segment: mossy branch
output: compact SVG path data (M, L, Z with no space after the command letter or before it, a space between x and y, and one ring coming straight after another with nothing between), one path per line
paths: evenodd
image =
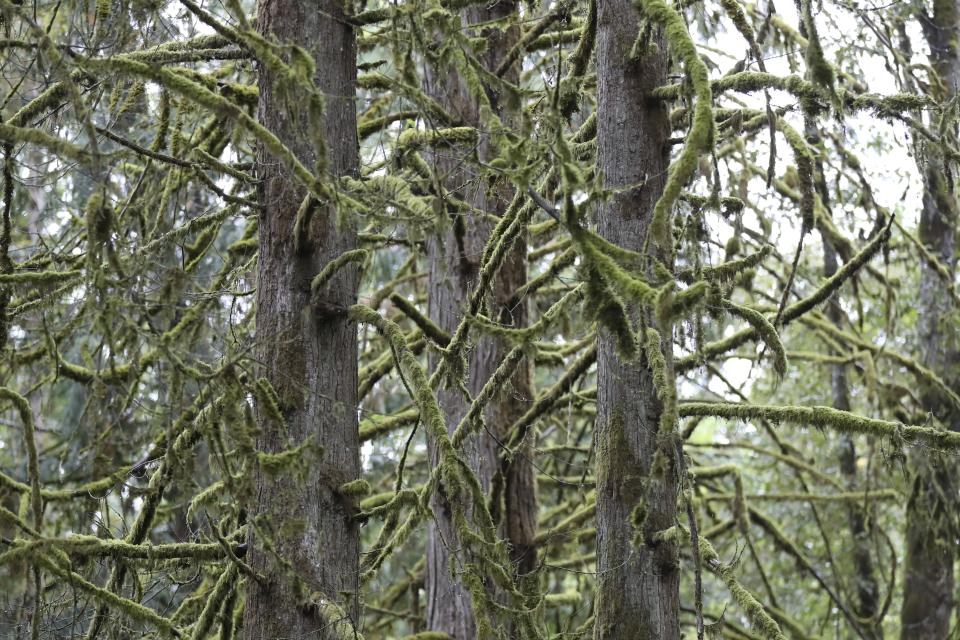
M425 147L449 147L461 144L476 144L478 140L478 131L472 127L454 127L428 130L419 130L413 129L405 131L397 138L397 150L413 150Z
M325 286L336 273L346 265L352 262L357 262L361 263L366 260L369 254L367 250L361 249L354 249L343 253L327 263L315 277L311 280L311 291L315 296L320 294Z
M62 558L55 560L44 552L33 555L34 560L47 571L63 579L65 583L89 595L101 605L111 607L129 618L147 623L156 628L162 636L176 638L182 637L181 633L168 618L163 617L144 605L118 595L107 589L102 588L84 579L74 572L60 565L66 560Z
M896 446L902 443L920 443L946 450L960 449L960 433L927 426L905 425L901 423L864 417L853 413L824 406L786 406L741 404L721 402L680 402L679 412L682 417L707 416L741 420L763 420L775 423L785 422L808 428L832 429L845 434L859 434L891 439Z
M423 334L430 338L433 342L441 347L446 347L450 341L450 335L433 322L425 315L405 298L397 293L392 293L389 298L392 303L418 327L419 327Z
M781 324L785 325L804 315L825 301L860 270L883 246L890 236L891 217L886 226L832 276L825 279L813 293L786 307L783 312ZM677 358L676 369L680 374L697 366L701 357L709 360L760 336L756 328L752 327L737 332L721 340L704 345L699 354Z
M41 491L39 461L33 413L28 400L22 395L13 390L6 387L0 387L0 399L5 399L11 402L17 410L23 425L23 431L24 443L27 453L28 472L30 481L31 493L31 506L33 514L33 527L39 531L42 523L43 506Z
M773 353L774 370L778 378L782 379L788 369L786 353L778 332L772 323L760 312L737 304L728 299L723 299L724 308L734 315L748 322L756 331L760 337Z
M768 640L786 640L778 624L753 594L740 584L736 577L733 566L723 563L710 541L705 535L699 537L699 553L706 566L724 582L739 605L747 615L754 627Z

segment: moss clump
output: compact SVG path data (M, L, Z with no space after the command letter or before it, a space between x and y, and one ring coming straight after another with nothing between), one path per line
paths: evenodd
M23 426L23 437L27 454L28 472L30 479L30 499L22 504L29 504L33 515L33 527L39 531L42 522L43 504L41 494L39 458L36 442L35 426L33 413L27 398L13 390L6 387L0 387L0 399L6 400L12 403L17 411Z
M825 58L813 15L812 6L812 0L800 0L800 8L801 18L808 41L805 55L808 72L813 82L824 89L836 102L835 81L835 73L833 67Z
M357 479L341 485L338 489L338 493L344 496L358 498L371 494L372 488L368 481L361 479Z
M281 428L281 432L286 432L286 419L283 413L279 397L274 387L267 378L262 377L257 380L254 390L259 402L259 408L272 420Z
M775 327L763 314L755 310L734 303L727 299L723 299L723 305L730 313L747 321L757 332L766 345L773 352L774 370L780 380L786 374L787 366L786 352Z
M63 284L80 278L85 273L81 270L71 270L67 271L18 271L10 273L0 273L0 284L22 285L33 286L50 286Z
M269 477L277 477L282 474L291 474L297 476L304 476L322 452L323 448L310 439L295 447L276 453L258 452L257 457L260 470Z
M88 259L96 263L99 257L99 248L110 239L113 221L112 209L107 203L103 193L96 190L88 199L85 208L88 243Z
M478 131L472 127L453 127L433 130L419 130L413 129L405 131L400 135L397 141L398 149L411 150L427 147L448 147L460 144L475 144L478 139Z

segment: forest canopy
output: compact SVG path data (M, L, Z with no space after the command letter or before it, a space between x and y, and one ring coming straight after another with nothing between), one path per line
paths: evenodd
M955 563L960 537L960 300L957 269L960 54L960 0L0 0L0 638L622 639L958 638Z

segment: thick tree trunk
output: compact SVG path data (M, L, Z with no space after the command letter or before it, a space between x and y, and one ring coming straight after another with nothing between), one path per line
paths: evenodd
M956 510L960 505L957 499L956 464L950 457L937 455L919 447L910 450L910 460L914 476L906 517L906 555L901 616L901 638L946 638L951 627L955 591L954 562L957 535ZM918 330L921 343L921 362L954 386L960 381L957 342L957 329L949 296L945 295L940 276L924 263L921 272ZM956 209L949 212L941 208L933 193L939 193L951 199L955 198L952 186L945 180L938 162L932 161L926 171L924 204L921 216L920 239L953 274L956 269ZM960 419L955 408L945 406L934 391L921 393L925 406L952 430L960 430Z
M447 332L453 332L465 313L467 299L476 284L482 254L493 227L490 222L450 208L449 230L428 240L429 276L429 317ZM426 586L426 620L428 629L447 633L460 640L476 638L476 621L470 595L459 576L467 559L459 551L446 498L438 492L431 502L438 519L428 527ZM518 575L532 570L536 560L534 541L537 514L535 478L529 455L519 455L507 472L505 498L505 515L501 531L511 545L510 555ZM443 152L432 159L440 175L445 176L444 189L478 210L502 216L514 192L509 185L493 185L473 174L462 156L472 150L460 150L464 153ZM526 279L525 251L521 241L508 255L496 279L492 304L493 317L506 324L525 326L528 318L527 300L514 300L512 294ZM507 428L523 414L532 392L529 365L522 361L509 386L487 408L484 415L488 429L502 439ZM427 91L466 124L480 125L478 103L465 84L451 69L436 69L427 74ZM501 340L482 336L469 352L467 390L475 397L512 346ZM499 468L499 451L496 439L483 431L465 442L465 457L487 493ZM493 71L516 42L520 31L516 25L503 31L492 29L483 33L489 44L480 59L486 68ZM449 430L453 430L468 410L469 402L458 389L441 389L437 396ZM503 1L488 6L472 7L462 11L463 23L468 25L506 18L517 11L514 2ZM512 120L511 114L495 91L490 93L491 105L506 124ZM483 138L476 153L486 161L494 151ZM520 69L515 63L503 76L506 81L517 84ZM429 446L432 463L438 462L432 441ZM437 365L437 358L431 355L431 369Z
M948 638L955 601L954 557L956 553L957 528L955 521L960 503L957 499L956 464L950 457L937 455L917 446L909 454L914 478L906 515L906 554L903 589L904 597L901 613L901 638ZM924 264L921 273L921 279L918 326L921 340L922 363L954 385L960 382L956 327L951 327L951 304L938 274ZM943 216L928 192L924 198L920 229L921 240L953 274L956 268L955 247L956 221ZM931 391L921 394L925 405L952 430L960 430L960 421L955 408L945 407ZM948 187L942 176L929 175L938 169L929 166L924 188L947 191ZM954 197L950 186L948 196Z
M460 576L468 560L461 551L454 525L451 507L441 487L430 500L436 519L428 525L426 578L426 629L449 634L458 640L468 640L476 637L476 622L471 596ZM453 331L461 318L465 299L464 293L475 279L482 245L472 247L472 261L465 255L456 255L456 240L451 232L427 241L430 265L429 292L430 319L446 331ZM466 440L464 456L485 490L489 490L497 459L496 443L484 433ZM468 358L469 376L467 387L474 396L496 364L493 341L483 338L471 351ZM458 389L445 388L438 391L438 402L451 433L469 409L468 401ZM432 467L440 461L432 438L428 445ZM439 360L433 352L430 357L430 367L434 369Z
M652 376L644 356L635 362L623 362L615 352L615 340L604 333L599 339L598 362L598 412L595 438L597 461L597 555L598 589L595 613L595 638L607 640L676 640L680 637L678 551L674 544L654 543L649 534L675 525L678 489L673 468L651 475L662 405L656 396ZM642 251L650 224L652 209L663 188L669 160L667 140L670 130L666 109L648 94L667 80L667 45L657 27L651 32L649 44L637 59L629 59L641 19L630 0L599 0L598 9L597 58L598 168L613 196L599 211L599 233L606 239L629 250ZM669 374L673 375L670 327L659 327ZM643 532L635 531L630 514L646 499L646 522ZM637 533L643 540L638 548L633 542ZM649 316L642 319L647 326L655 326Z
M330 260L357 246L350 222L338 227L331 206L318 209L308 232L309 242L295 252L293 238L295 215L306 192L280 163L261 149L260 168L263 209L260 226L260 253L257 293L257 339L258 375L267 378L276 390L285 424L278 424L263 405L258 407L259 451L277 453L312 441L323 450L302 452L303 470L287 469L276 475L258 474L253 517L272 536L273 552L254 537L251 565L267 579L261 583L248 581L244 625L246 638L332 638L358 619L358 527L338 490L344 483L360 477L357 413L357 341L355 325L347 320L346 309L355 302L358 280L356 266L347 266L334 275L318 303L312 306L310 281ZM345 20L344 3L333 0L260 0L257 26L267 35L305 48L317 62L316 86L325 97L323 124L328 176L355 174L359 163L355 109L356 55L354 33ZM259 119L309 167L317 160L304 95L285 101L276 92L275 78L265 66L260 77Z
M948 638L955 601L954 559L958 532L955 521L958 506L956 475L957 465L950 458L937 456L917 446L911 452L914 480L906 515L906 556L901 617L901 638ZM920 240L947 268L953 278L956 271L958 210L955 184L956 166L949 166L937 149L921 150L917 153L924 182L923 204L919 229ZM944 294L942 278L924 261L921 270L918 329L922 362L956 389L960 382L960 349L955 308L950 297ZM960 70L957 39L960 35L960 3L956 0L936 0L933 15L922 19L934 69L942 79L946 94L936 97L945 104L957 95ZM926 390L920 395L926 407L951 430L960 430L960 413L932 390Z

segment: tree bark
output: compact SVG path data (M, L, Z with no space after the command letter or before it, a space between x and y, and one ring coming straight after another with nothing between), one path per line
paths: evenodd
M958 506L955 462L917 447L911 450L910 459L914 474L913 484L906 515L906 555L901 616L901 638L947 638L955 604L954 560L958 530L955 521ZM925 181L918 238L955 278L957 259L956 235L958 210L955 184L956 166L935 149L925 149L918 143L918 165ZM943 291L944 284L939 274L924 261L921 265L918 330L922 363L955 388L960 384L960 353L955 304ZM955 0L938 0L933 3L933 14L921 17L934 69L943 82L943 95L933 96L945 104L957 95L960 67L957 40L960 35L960 4ZM926 407L951 430L960 430L960 414L933 390L922 390L921 397Z
M476 284L482 253L493 229L490 221L448 207L448 230L428 238L429 280L429 318L446 331L453 332L463 317L468 297ZM467 559L459 550L447 499L439 490L431 500L437 519L428 526L426 585L426 628L464 640L476 638L477 625L470 595L459 576ZM507 430L524 412L532 393L530 366L523 360L508 385L488 406L483 416L490 433L481 432L465 442L465 458L486 492L490 491L494 476L500 471L498 439L503 440ZM518 576L533 570L536 560L535 537L537 512L535 477L526 447L505 470L505 512L500 531L510 544L510 557ZM478 210L502 216L514 193L510 184L494 184L472 172L466 155L473 149L458 149L455 153L438 154L432 159L438 174L444 176L443 189ZM526 326L529 314L527 300L515 300L512 293L527 280L524 242L519 241L509 253L496 278L491 303L493 317L503 324ZM431 69L426 75L426 91L465 124L480 126L479 104L461 78L451 69ZM512 346L503 340L483 336L476 341L468 356L467 388L472 398L480 391ZM519 38L519 27L515 24L505 30L491 29L482 31L488 47L479 57L486 69L494 71ZM516 3L506 0L486 6L471 7L460 12L465 26L507 18L516 12ZM451 433L469 409L469 401L459 389L441 389L437 395ZM495 90L487 93L496 114L508 125L516 117ZM484 135L476 152L485 161L496 153ZM519 82L519 64L513 64L502 77L513 85ZM432 464L437 465L437 456L432 442L428 442ZM431 353L430 366L435 368L439 359Z
M859 618L869 621L878 613L879 588L873 564L867 518L861 503L851 501L847 505L847 517L852 543L853 577L857 596L853 608ZM841 434L839 449L840 470L844 477L847 490L853 492L860 490L856 460L856 450L853 437L849 434ZM832 407L845 411L851 411L849 386L846 365L839 363L831 366ZM838 266L837 252L824 236L824 277L829 278L836 273ZM838 329L842 329L843 313L838 301L834 298L827 303L827 316ZM877 625L870 625L863 630L871 638L883 638L882 628Z
M311 299L311 279L332 259L356 247L356 235L349 221L337 226L333 205L321 205L312 218L305 247L293 248L294 221L305 192L281 163L260 149L261 210L256 337L259 372L276 390L284 424L279 424L262 402L258 403L259 451L275 453L313 442L323 451L303 450L301 472L292 467L274 475L258 472L252 516L271 537L276 556L255 535L250 564L266 579L261 583L248 580L244 624L246 638L333 638L358 620L358 526L338 488L360 476L359 439L357 420L357 341L355 324L347 320L346 310L356 301L358 278L356 266L347 265L336 273L318 299ZM333 0L259 0L258 27L265 35L305 48L317 63L316 86L325 98L323 118L327 176L355 175L359 164L355 108L356 60L355 36L345 17L344 3ZM274 74L264 65L260 79L259 119L308 167L314 167L318 156L310 134L306 95L285 100L278 94Z
M597 461L597 555L598 589L595 612L595 638L607 640L676 640L680 637L678 552L675 544L653 542L651 534L675 525L678 489L675 468L651 474L657 445L658 424L662 410L645 356L634 362L623 362L615 351L615 339L602 331L598 347L598 410L595 438ZM669 162L669 120L664 106L650 97L650 91L665 83L668 65L667 44L657 27L651 30L649 43L634 60L629 57L636 38L640 16L630 0L601 0L598 4L597 61L598 167L612 196L599 210L599 233L610 242L635 251L643 251L650 224L653 206L662 192ZM659 326L669 376L673 376L672 328ZM631 516L636 506L646 500L646 520L642 531L635 531ZM650 314L633 311L648 326L656 326ZM634 546L634 535L641 535L640 546ZM668 451L668 467L675 457Z

